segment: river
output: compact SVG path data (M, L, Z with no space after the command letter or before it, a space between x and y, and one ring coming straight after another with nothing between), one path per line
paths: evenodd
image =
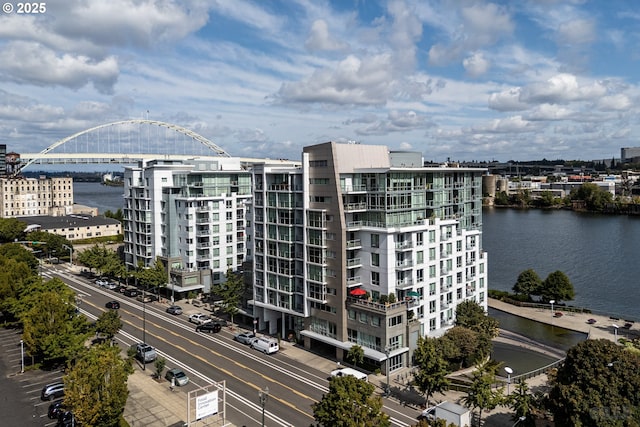
M639 254L640 218L620 215L615 216L577 213L563 210L556 211L485 208L483 212L483 248L488 254L489 289L510 290L520 273L529 268L534 269L543 281L551 271L562 270L570 279L577 294L571 305L586 307L605 315L614 315L621 318L639 318L640 295L636 291L640 274Z

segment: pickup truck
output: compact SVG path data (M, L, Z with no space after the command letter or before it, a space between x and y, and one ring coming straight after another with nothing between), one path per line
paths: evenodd
M146 363L154 362L157 357L157 351L151 346L145 343L139 343L134 345L136 352L136 356L141 362Z

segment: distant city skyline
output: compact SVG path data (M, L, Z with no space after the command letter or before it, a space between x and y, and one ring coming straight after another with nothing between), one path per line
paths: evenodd
M29 15L2 12L0 21L0 142L17 152L38 152L60 139L100 124L131 118L149 118L174 123L197 132L237 157L297 158L303 146L329 141L384 145L394 150L421 151L426 160L521 160L542 159L589 160L619 158L621 147L640 146L638 62L639 15L633 2L587 2L576 0L557 0L510 2L464 1L274 1L116 0L108 2L58 1L47 1L45 13Z

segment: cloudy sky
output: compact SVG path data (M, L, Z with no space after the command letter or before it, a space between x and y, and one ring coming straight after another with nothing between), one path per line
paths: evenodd
M640 11L635 1L525 0L496 2L463 0L255 0L48 0L43 14L0 13L0 142L17 152L37 152L65 137L98 125L131 118L149 118L179 125L203 135L233 155L299 159L302 146L334 140L387 145L392 149L420 151L428 161L459 160L603 159L620 156L620 147L639 146L640 77Z

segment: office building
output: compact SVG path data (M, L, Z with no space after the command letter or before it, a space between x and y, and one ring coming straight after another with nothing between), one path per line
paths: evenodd
M56 216L68 215L73 213L73 180L69 177L60 177L48 178L44 176L37 178L26 178L20 176L16 177L6 177L0 178L0 217L7 218L45 215Z
M419 336L440 336L454 324L456 305L465 300L474 300L487 310L487 256L482 250L482 175L485 169L454 167L425 167L420 153L390 153L387 147L329 142L304 148L301 166L264 163L253 165L253 200L249 258L253 264L253 313L258 322L258 328L283 337L303 340L305 347L331 353L340 360L352 345L360 345L371 362L381 364L388 359L391 370L410 365L410 358Z

